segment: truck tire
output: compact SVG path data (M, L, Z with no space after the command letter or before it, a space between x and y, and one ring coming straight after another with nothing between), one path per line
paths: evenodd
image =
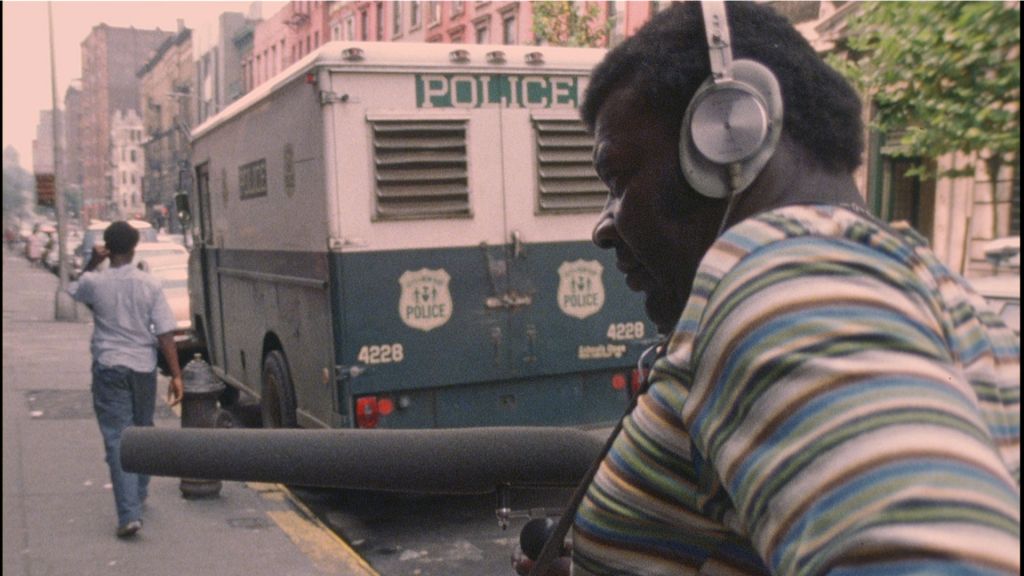
M264 428L297 428L295 395L290 376L287 361L283 352L279 350L271 350L264 359L262 375L261 408L262 423Z

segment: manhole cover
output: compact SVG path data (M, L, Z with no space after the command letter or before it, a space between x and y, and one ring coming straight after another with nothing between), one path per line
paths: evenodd
M93 408L91 391L83 390L69 390L49 389L26 391L26 398L31 417L35 419L69 420L74 419L90 419L95 417ZM157 402L155 419L177 419L177 417L165 403Z

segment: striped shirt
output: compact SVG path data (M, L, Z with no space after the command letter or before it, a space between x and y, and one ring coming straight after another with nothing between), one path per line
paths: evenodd
M700 265L692 295L671 337L667 354L654 365L651 386L630 415L577 512L573 541L573 575L784 574L1020 574L1019 340L966 284L939 262L921 237L905 226L887 226L840 207L797 206L775 210L736 225L716 241Z

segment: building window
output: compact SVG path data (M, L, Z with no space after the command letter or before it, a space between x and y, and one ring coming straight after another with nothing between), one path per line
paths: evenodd
M384 8L382 2L378 2L376 5L376 35L375 39L379 41L383 40L384 36Z
M392 35L395 37L402 35L402 4L398 3L392 3L393 17L393 30Z
M348 16L345 21L345 40L356 40L355 31L355 16Z
M475 22L475 39L477 44L487 44L490 42L489 29L489 19Z
M359 14L360 20L360 35L359 39L364 41L368 39L369 33L369 14L367 10L361 10Z
M441 3L438 1L429 1L428 4L428 21L431 26L440 24L441 18Z
M135 150L131 150L130 153L130 160L132 163L136 163L136 152Z
M315 31L314 34L314 49L318 48L320 43L319 35L319 31Z
M451 4L451 15L454 16L461 15L464 11L464 1L452 1Z
M502 43L506 45L513 45L517 44L517 33L516 23L517 19L515 14L505 14L502 19Z
M271 70L270 72L271 76L276 75L277 71L277 65L278 61L277 56L277 49L276 45L271 48Z
M409 3L410 13L410 30L417 30L421 25L421 3L419 0L415 0Z

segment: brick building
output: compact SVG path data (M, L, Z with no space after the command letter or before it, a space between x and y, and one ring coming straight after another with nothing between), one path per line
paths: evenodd
M152 52L173 33L156 30L141 30L133 28L118 28L102 24L94 26L88 37L81 43L82 77L81 112L79 116L78 132L80 139L83 197L83 217L108 217L117 208L112 195L114 175L111 164L111 141L112 119L118 110L123 114L130 110L139 116L139 88L136 72L149 58Z
M293 0L272 16L259 23L254 30L252 45L252 52L243 62L243 74L247 82L247 91L271 78L316 49L324 42L328 41L328 15L332 2L297 0Z
M194 96L196 78L192 47L193 32L180 24L178 33L164 41L150 59L136 72L140 85L140 98L139 107L142 111L144 165L143 184L144 215L158 226L167 225L166 217L173 213L174 194L181 188L187 187L191 170L190 160L189 133L196 117Z
M130 218L141 219L145 217L145 206L142 196L142 185L144 169L143 128L142 119L135 110L130 109L126 111L116 110L110 120L110 151L109 162L110 198L106 216L111 219L121 219Z
M65 146L61 153L62 172L58 176L58 185L76 197L80 196L82 187L82 171L79 128L80 124L82 92L77 86L69 86L65 94L64 101L65 128L64 141Z

